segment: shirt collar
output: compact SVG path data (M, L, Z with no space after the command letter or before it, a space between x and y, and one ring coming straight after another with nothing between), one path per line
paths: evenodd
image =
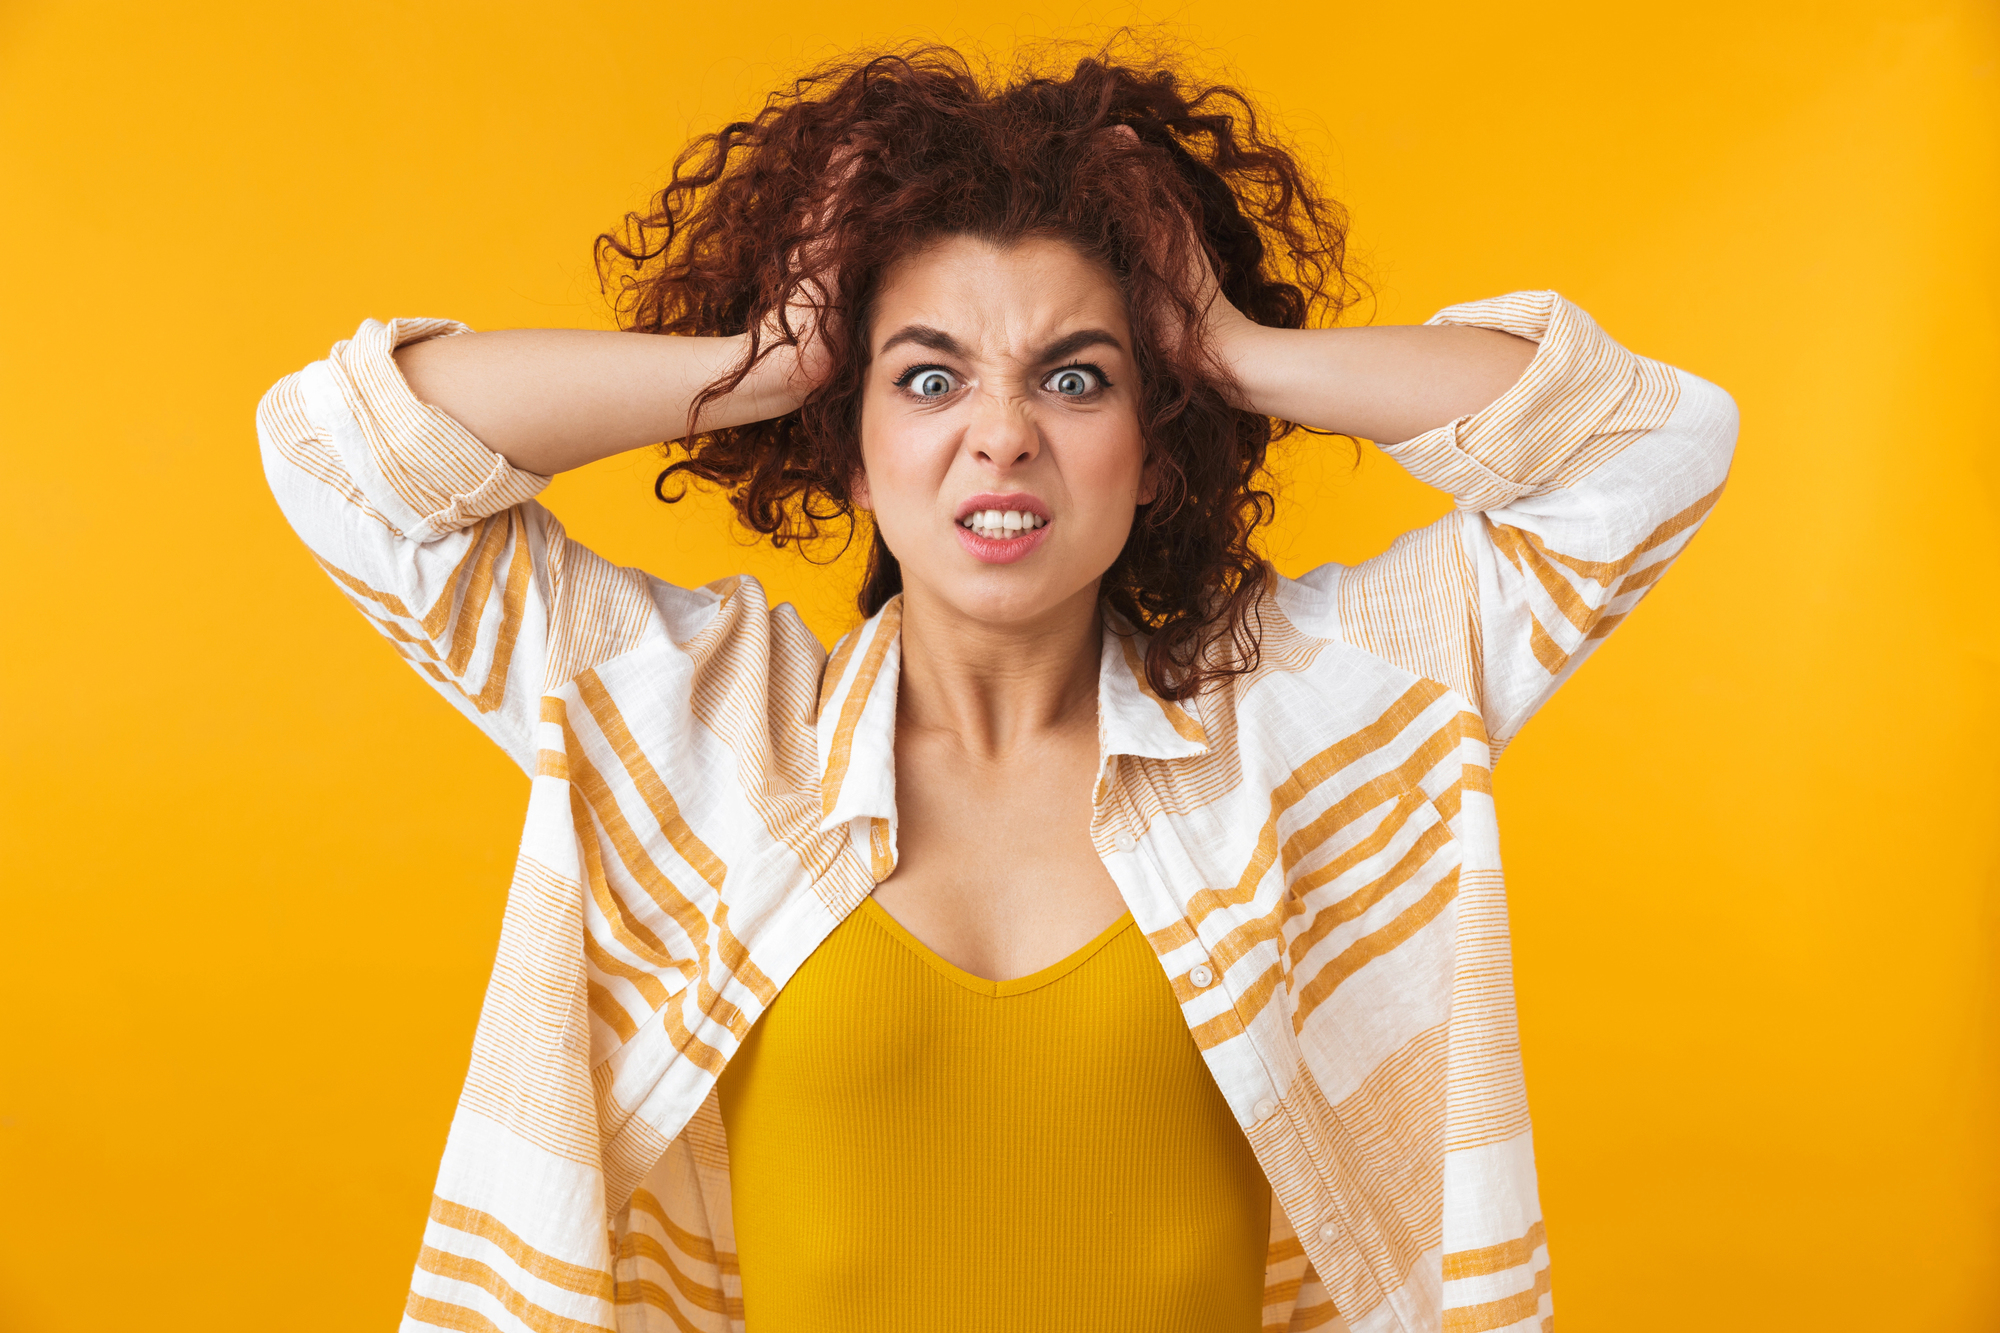
M900 634L903 604L900 594L837 643L823 670L816 727L817 754L821 779L822 833L861 817L892 820L895 812L894 737L900 667Z
M896 803L894 745L903 603L900 594L837 643L823 671L816 727L822 806L821 831L830 831L861 817L894 821ZM1144 661L1148 638L1108 607L1104 610L1098 698L1101 757L1120 754L1157 759L1184 758L1207 753L1207 732L1192 710L1160 696L1145 678Z
M1103 610L1104 630L1099 682L1099 715L1100 749L1105 759L1116 753L1155 759L1177 759L1203 754L1207 751L1207 732L1192 710L1160 696L1145 677L1145 654L1150 639L1108 606Z

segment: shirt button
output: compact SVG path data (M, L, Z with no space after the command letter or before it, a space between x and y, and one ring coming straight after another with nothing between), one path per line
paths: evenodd
M1256 1120L1261 1121L1266 1120L1276 1112L1277 1108L1276 1103L1268 1098L1257 1102L1253 1108L1253 1112Z
M1335 1223L1329 1222L1320 1227L1317 1234L1320 1241L1327 1244L1332 1244L1337 1236L1337 1229Z
M1189 980L1198 990L1208 987L1214 981L1214 975L1211 969L1205 964L1201 964L1194 967L1189 974Z

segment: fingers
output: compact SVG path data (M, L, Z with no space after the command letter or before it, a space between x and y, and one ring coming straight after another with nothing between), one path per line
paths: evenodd
M862 165L862 154L850 141L836 145L819 180L800 202L802 221L799 240L786 257L787 281L783 302L768 311L759 322L759 339L766 344L789 344L796 384L803 392L818 384L830 370L830 356L825 346L824 327L835 315L838 268L828 259L834 247L832 232L843 189Z

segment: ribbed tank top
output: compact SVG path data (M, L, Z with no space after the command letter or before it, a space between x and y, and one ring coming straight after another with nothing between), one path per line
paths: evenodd
M1091 1333L1255 1333L1260 1324L1271 1202L1266 1179L1200 1055L1160 966L1129 913L1067 959L1026 977L996 983L962 970L928 949L870 897L822 942L760 1018L719 1079L747 1333L969 1333L1074 1330Z

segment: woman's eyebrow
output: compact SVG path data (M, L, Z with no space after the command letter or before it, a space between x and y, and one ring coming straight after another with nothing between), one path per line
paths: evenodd
M1095 346L1109 346L1120 351L1125 350L1122 341L1109 331L1102 329L1085 329L1068 334L1046 347L1038 359L1038 365L1066 359L1087 348Z
M900 329L883 344L877 355L884 355L897 346L906 343L912 343L943 354L965 358L969 357L967 352L951 335L934 327L918 324L911 324Z
M966 358L970 355L960 343L948 333L932 326L912 324L900 329L886 340L877 355L882 356L901 344L913 344L947 355ZM1125 350L1122 340L1108 330L1094 328L1075 331L1046 346L1036 359L1036 364L1045 364L1066 359L1087 348L1095 346L1108 346L1121 351Z

